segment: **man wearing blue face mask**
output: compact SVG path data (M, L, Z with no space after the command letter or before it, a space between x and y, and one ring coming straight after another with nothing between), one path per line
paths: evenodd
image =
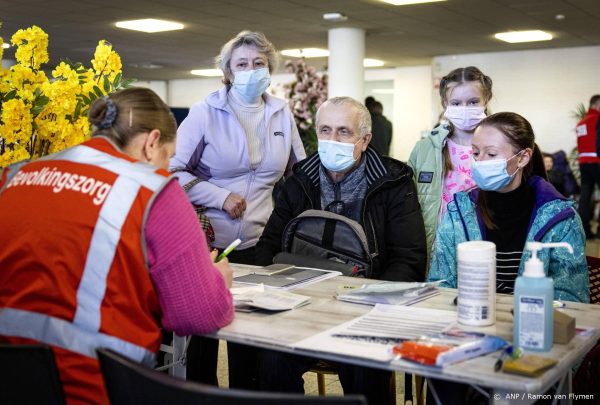
M371 140L371 117L365 106L350 97L336 97L325 102L319 109L316 116L318 143L318 152L293 167L294 174L287 179L275 204L274 210L257 245L257 264L266 265L272 263L274 256L281 251L281 239L286 223L308 209L327 209L355 220L361 224L367 236L370 252L373 257L372 278L399 281L421 281L425 278L426 257L425 230L415 186L412 180L412 170L405 164L392 158L380 156L369 144ZM264 353L260 368L261 389L273 391L303 392L302 374L309 369L316 360L303 357L270 352ZM390 378L389 372L339 364L340 379L345 393L363 393L371 404L386 404Z

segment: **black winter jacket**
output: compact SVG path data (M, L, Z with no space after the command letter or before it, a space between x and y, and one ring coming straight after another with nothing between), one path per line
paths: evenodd
M391 158L379 156L371 146L366 152L366 173L368 186L360 222L366 233L369 244L370 251L378 253L373 259L373 278L398 281L424 281L426 266L426 243L424 225L410 166ZM282 250L282 234L287 223L304 211L310 209L321 209L319 170L320 162L319 155L315 154L296 164L293 169L294 174L287 179L278 195L273 212L256 247L256 260L258 265L270 265L273 261L273 257Z

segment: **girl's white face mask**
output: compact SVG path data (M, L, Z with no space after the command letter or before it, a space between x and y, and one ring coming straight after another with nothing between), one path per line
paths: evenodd
M485 107L481 106L447 106L443 116L448 119L455 127L461 130L470 131L472 130L486 117L485 112Z

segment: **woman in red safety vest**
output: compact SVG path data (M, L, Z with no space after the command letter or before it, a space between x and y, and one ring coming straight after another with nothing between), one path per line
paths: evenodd
M56 154L5 168L0 175L0 320L0 343L24 344L41 343L53 348L68 404L90 403L107 404L108 400L95 352L98 347L109 348L137 361L153 367L160 342L162 327L182 335L207 333L230 323L234 317L230 291L232 271L225 259L214 265L215 252L209 253L204 235L184 191L166 169L175 148L176 124L169 109L153 91L142 88L130 88L95 101L91 106L88 117L95 129L90 140Z

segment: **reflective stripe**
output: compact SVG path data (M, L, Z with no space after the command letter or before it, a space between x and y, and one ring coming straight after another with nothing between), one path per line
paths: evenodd
M580 152L579 157L597 157L597 153L591 152L586 152L585 153L581 153Z
M129 178L120 176L115 182L101 209L92 237L84 269L77 292L77 306L73 323L87 330L94 332L99 331L101 322L100 315L100 308L105 294L107 279L119 242L123 225L140 188L139 184Z
M100 168L108 170L121 176L126 176L134 180L143 186L153 191L158 190L167 179L165 177L155 173L156 168L148 164L138 162L132 163L126 160L105 153L84 145L79 145L74 147L50 156L49 160L64 160L77 163L99 166Z
M145 348L107 334L85 331L68 321L35 312L11 308L2 308L0 312L0 334L4 335L31 339L81 354L88 357L96 358L95 348L109 348L133 360L153 367L156 361L155 354Z

